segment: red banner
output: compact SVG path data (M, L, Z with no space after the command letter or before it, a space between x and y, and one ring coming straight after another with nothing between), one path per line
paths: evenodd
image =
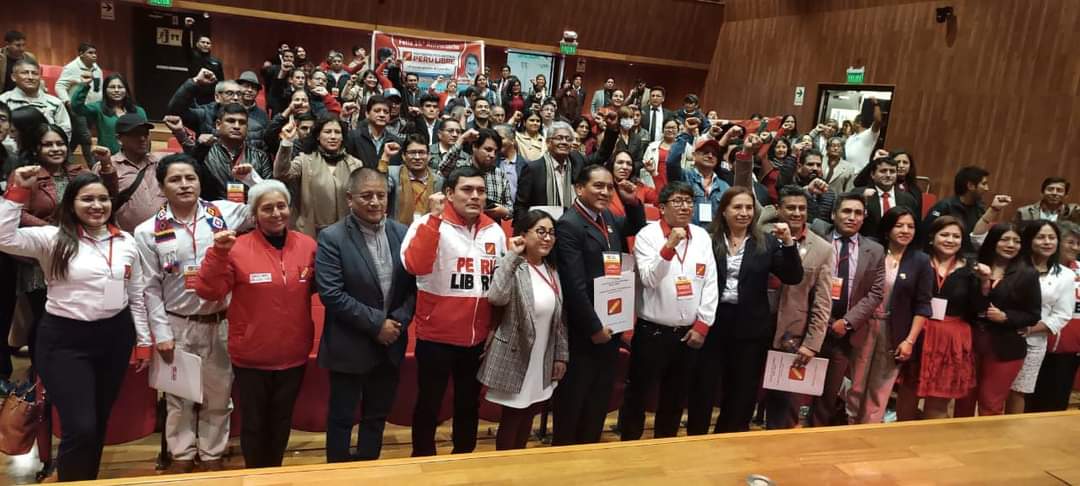
M403 72L418 74L421 86L425 87L441 75L445 80L456 79L461 90L471 84L476 75L483 72L484 62L484 41L462 41L420 38L391 34L375 31L372 37L372 55L376 66L389 58L401 60Z

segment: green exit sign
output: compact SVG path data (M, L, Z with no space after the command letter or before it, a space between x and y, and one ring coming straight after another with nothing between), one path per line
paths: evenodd
M863 84L865 77L865 67L855 68L852 67L847 69L846 73L847 77L847 84Z
M147 0L148 5L158 7L164 7L168 8L173 6L172 0Z
M577 42L570 43L566 42L560 42L560 53L564 55L576 55L577 49Z

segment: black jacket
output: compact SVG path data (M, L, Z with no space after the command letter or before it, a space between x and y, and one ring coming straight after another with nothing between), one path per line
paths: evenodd
M316 256L316 287L325 309L325 322L318 353L318 365L333 371L348 373L365 373L386 360L397 366L403 359L408 341L407 330L415 309L416 288L415 277L406 272L398 255L407 230L405 226L391 219L385 221L385 230L390 248L393 272L389 296L383 295L375 264L353 215L349 214L336 223L320 231ZM402 332L396 341L388 347L378 343L376 339L386 318L402 323Z
M1006 314L1007 320L1003 323L992 322L983 317L976 317L974 324L973 344L976 352L980 354L991 354L1002 361L1025 359L1027 350L1026 338L1016 333L1020 329L1034 325L1041 319L1041 288L1037 271L1029 265L1022 263L1015 263L1007 269L1001 281L985 296L977 289L974 298L974 310L977 316L985 316L986 310L991 303Z
M889 311L888 328L890 336L889 349L894 350L905 340L911 329L914 316L919 315L929 318L932 314L931 301L933 295L935 283L934 271L930 265L929 257L925 253L909 247L902 257L887 305Z
M764 238L765 248L760 251L756 250L761 243L751 236L746 241L738 278L738 301L736 307L734 320L725 322L714 322L707 337L712 341L716 339L731 338L745 340L772 339L774 332L770 317L770 310L767 293L769 274L776 275L782 283L789 285L798 285L803 279L803 269L797 246L783 247L775 237L767 234ZM717 285L722 296L727 276L727 257L714 251L717 271ZM714 247L726 244L722 241L714 240Z
M882 208L880 198L877 194L866 198L865 213L865 219L859 234L878 240L879 235L879 224L882 218ZM918 212L918 206L914 198L910 193L894 189L894 192L896 201L891 201L891 207L901 206L910 209L914 214L917 230L920 226L921 215ZM860 193L868 188L857 188L853 191Z
M555 205L553 202L547 200L546 183L547 171L545 158L541 157L526 164L520 169L516 197L513 209L513 215L515 219L523 216L533 206ZM573 150L569 155L571 163L571 181L575 180L583 167L593 164L604 164L609 158L614 149L617 136L615 131L608 130L604 138L604 143L592 154L586 157Z
M556 225L557 244L554 250L557 261L564 297L569 340L572 352L578 349L586 352L603 348L607 345L594 346L591 341L591 336L603 328L594 310L593 295L593 279L604 275L603 253L607 251L626 253L629 247L626 239L633 236L646 224L643 204L626 205L626 217L617 219L607 209L601 214L610 231L608 235L604 235L574 208L567 209ZM613 338L609 345L617 341Z
M357 127L349 131L345 139L345 149L351 155L359 159L368 167L377 167L379 159L382 153L382 149L376 150L375 143L370 133L366 120L359 123ZM404 142L398 137L394 135L388 130L384 130L383 141L382 147L385 148L386 144L392 141L397 143L402 146L402 154L404 151ZM401 154L399 153L388 165L401 165Z

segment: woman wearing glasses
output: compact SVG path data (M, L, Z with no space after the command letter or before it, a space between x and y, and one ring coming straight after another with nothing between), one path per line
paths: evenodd
M490 345L478 376L479 381L488 387L486 400L503 406L496 442L497 450L525 448L533 420L542 403L551 397L558 381L564 375L569 357L567 335L562 309L562 292L554 261L549 255L555 244L554 219L544 211L532 210L514 222L514 236L509 243L510 251L503 258L494 274L488 297L490 303L504 308L503 316L489 341Z
M346 199L349 175L364 164L344 150L342 122L335 117L325 117L318 120L301 144L301 154L293 158L293 140L297 130L296 124L290 122L281 131L281 142L274 164L274 177L293 186L299 200L299 216L296 222L297 230L314 238L318 231L340 220L349 210Z

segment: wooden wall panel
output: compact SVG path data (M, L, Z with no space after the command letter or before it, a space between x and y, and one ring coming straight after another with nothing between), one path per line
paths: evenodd
M945 25L935 23L935 10L942 2L886 0L734 0L729 2L705 87L705 104L732 118L757 112L797 114L803 131L810 128L816 109L814 105L818 83L843 83L848 65L866 65L866 83L896 85L888 141L889 148L907 147L915 153L920 174L930 176L936 193L949 195L955 170L964 165L982 165L992 171L993 190L1012 194L1018 202L1027 203L1036 198L1042 178L1057 173L1080 183L1080 165L1072 160L1080 147L1080 55L1080 3L1072 0L951 0L958 18L952 35ZM794 87L807 86L806 106L793 107Z
M581 48L705 63L711 59L713 45L723 17L723 6L684 0L629 0L607 1L557 0L534 1L472 0L461 2L426 0L385 0L373 1L341 0L208 0L206 3L370 23L382 26L401 27L556 46L564 30L574 30L579 33Z
M83 0L8 0L20 15L4 27L22 31L28 35L29 48L45 64L63 65L75 57L78 42L85 39L92 40L99 48L99 63L107 69L133 73L130 29L133 3L117 2L117 17L115 21L100 20L97 1ZM370 45L370 32L335 27L222 15L212 15L213 53L223 59L226 77L234 78L247 69L257 70L263 61L271 56L281 40L304 46L312 57L321 58L331 49L347 50L353 45ZM600 87L607 76L614 76L619 86L628 90L633 80L640 78L651 84L662 84L670 91L668 107L676 108L686 93L701 93L706 72L695 69L646 65L596 59L587 59L584 85L590 92ZM485 54L486 60L496 73L506 58L505 47L488 45ZM576 66L576 58L568 58L566 70L571 76ZM320 14L326 16L334 14L331 9Z

